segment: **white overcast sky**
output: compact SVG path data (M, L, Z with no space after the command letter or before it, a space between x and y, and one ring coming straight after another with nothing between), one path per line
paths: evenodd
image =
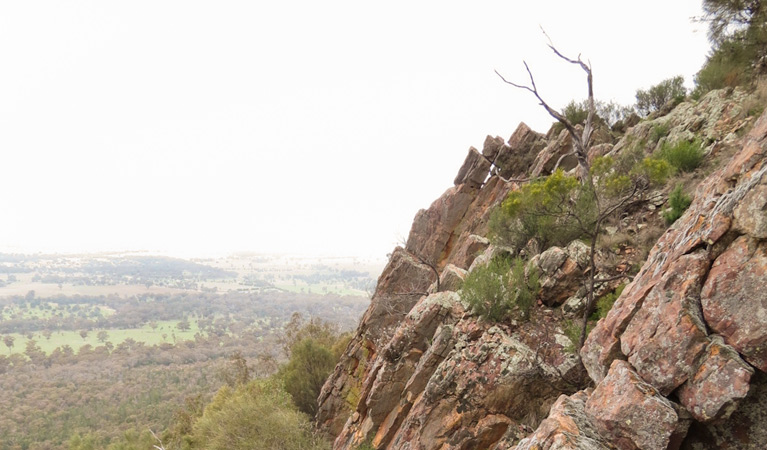
M635 91L677 74L684 75L689 86L708 50L704 26L689 19L700 14L700 1L422 1L106 1L28 1L0 2L0 193L0 251L52 251L151 250L183 255L221 254L237 250L383 256L408 231L414 215L449 187L470 145L481 147L487 133L508 138L521 120L544 133L551 122L529 94L504 85L493 72L494 68L517 81L526 81L522 60L527 60L545 97L556 107L586 95L583 72L553 57L538 26L543 26L562 52L592 61L596 98L633 104Z

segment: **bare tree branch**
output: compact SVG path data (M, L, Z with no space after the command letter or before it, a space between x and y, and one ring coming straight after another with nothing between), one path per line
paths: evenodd
M157 450L166 450L163 444L161 439L156 435L154 431L150 428L149 430L152 436L158 441L159 445L153 445L153 448Z
M506 83L519 89L523 89L531 92L550 115L565 127L573 140L573 152L576 157L582 173L582 177L586 183L590 184L588 153L593 127L593 123L595 112L595 106L593 92L593 75L590 65L582 61L579 54L577 60L565 56L555 47L547 33L541 28L548 41L547 46L560 58L569 63L578 65L586 72L588 95L587 99L588 111L587 118L584 124L582 133L578 133L575 126L562 114L553 108L542 98L537 89L533 75L527 63L522 61L530 79L530 86L515 83L506 79L496 69L495 73Z

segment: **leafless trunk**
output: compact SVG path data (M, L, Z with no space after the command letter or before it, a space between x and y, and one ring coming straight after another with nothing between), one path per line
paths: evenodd
M601 281L596 279L596 262L597 240L600 234L600 229L605 219L629 204L642 189L642 186L635 185L630 193L620 199L615 203L608 205L601 205L600 197L590 173L590 164L588 159L591 137L594 129L595 105L593 90L593 76L590 64L583 61L580 55L576 58L571 58L564 55L554 46L549 36L542 30L548 41L548 46L556 56L569 63L577 65L586 73L587 91L587 117L580 134L574 124L561 113L549 105L542 97L537 88L534 77L527 63L522 61L529 77L529 85L519 84L508 80L496 71L497 75L506 83L520 89L528 91L534 95L542 107L568 131L573 143L573 151L559 158L556 165L557 168L566 155L574 155L578 163L580 182L593 193L598 214L592 228L580 224L584 234L591 238L591 242L589 254L589 273L587 283L587 295L580 338L576 348L578 355L584 343L586 338L588 320L594 309L595 303L595 286Z
M564 115L549 105L541 96L537 88L534 77L527 63L523 61L530 80L530 85L519 84L508 80L496 70L495 72L504 82L517 88L526 90L532 93L549 114L566 128L573 141L573 150L572 154L576 157L584 183L592 183L589 171L590 167L588 160L588 154L593 127L595 112L595 105L593 93L593 77L590 65L582 61L580 55L575 59L564 56L553 44L548 35L542 30L548 41L548 47L560 58L569 63L578 65L585 71L587 79L587 105L588 109L587 116L582 132L579 134L574 124L569 121Z

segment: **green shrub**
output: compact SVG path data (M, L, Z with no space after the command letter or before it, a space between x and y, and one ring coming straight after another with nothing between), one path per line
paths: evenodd
M681 141L672 145L665 143L658 152L657 157L667 161L671 166L680 171L685 172L691 172L701 165L704 159L705 155L699 140L693 141Z
M663 123L654 126L651 130L650 134L649 139L651 143L655 144L668 135L670 130L670 127L668 123Z
M511 258L507 256L497 256L484 266L477 267L468 274L461 289L461 296L471 307L473 312L488 320L496 322L504 320L515 311L524 319L528 318L530 309L539 291L538 274L536 270L531 269L526 277L525 272L526 262L520 258Z
M594 105L595 107L595 116L593 120L595 124L604 124L611 126L619 121L624 120L634 113L634 109L629 106L624 106L614 102L605 102L596 100ZM579 101L571 100L561 111L562 115L573 125L584 124L588 116L588 102L585 100ZM555 122L553 128L557 134L563 130L564 126L559 122Z
M754 79L753 63L758 59L760 52L758 46L751 45L743 39L735 38L722 42L708 57L700 71L696 74L694 96L698 98L712 90L726 88L731 88L748 84Z
M671 207L662 213L667 225L670 225L680 218L684 212L691 204L691 198L684 193L681 185L677 185L674 190L672 190L669 196L669 207Z
M329 448L329 445L312 435L308 418L296 409L289 396L275 380L256 380L235 388L224 385L206 407L202 416L194 425L192 448L219 449L235 450L266 449L284 450L299 449L311 450Z
M313 417L317 411L317 401L323 384L332 371L338 359L329 348L322 345L311 338L306 338L292 347L290 361L279 369L278 376L284 381L285 390L290 396L299 410Z
M564 350L569 353L575 353L577 344L580 338L580 335L582 331L582 325L580 321L574 321L569 319L564 321L563 328L563 332L566 337L571 341L571 344L565 347ZM595 324L591 321L587 324L586 335L587 337L593 328Z
M492 213L489 224L491 239L498 243L518 249L523 247L534 237L543 250L552 245L565 245L584 234L583 223L593 223L594 209L593 196L587 192L577 178L567 175L562 170L558 170L550 176L535 180L510 193L497 209Z
M604 318L608 314L616 300L621 294L625 288L626 284L622 284L615 289L611 292L601 296L597 301L596 305L596 309L592 317L593 320L598 320Z
M586 101L577 102L573 100L569 103L563 108L562 113L568 121L574 125L586 123L585 122L588 116L588 105Z
M637 90L636 95L637 101L636 108L639 113L644 116L661 109L668 102L673 101L677 103L682 101L686 95L686 90L684 87L684 79L681 75L665 80L651 87L647 90Z

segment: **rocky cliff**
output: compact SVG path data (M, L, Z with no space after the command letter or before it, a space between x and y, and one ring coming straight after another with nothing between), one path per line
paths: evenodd
M317 418L320 429L335 438L334 448L482 449L567 449L767 448L767 212L767 115L755 122L742 111L745 93L717 91L694 103L683 103L666 115L641 122L620 137L606 129L596 135L591 155L618 153L638 141L649 154L663 142L698 136L706 142L709 166L718 168L708 175L701 173L693 203L684 216L662 235L642 264L642 252L623 246L600 254L600 272L614 280L605 290L632 279L607 316L596 324L578 358L563 328L584 309L582 280L588 266L585 245L577 241L563 248L552 247L531 258L541 271L542 292L528 319L493 324L477 317L460 298L460 286L467 271L497 251L487 240L487 224L492 207L518 186L514 179L547 174L570 146L567 133L540 135L521 123L510 139L488 137L481 152L472 147L451 188L415 218L406 246L396 248L381 276L370 305L344 355L322 390ZM657 225L665 197L662 191L639 210L619 221L620 232L644 236ZM642 268L632 277L628 268L633 264ZM658 139L649 136L660 128L666 132Z

